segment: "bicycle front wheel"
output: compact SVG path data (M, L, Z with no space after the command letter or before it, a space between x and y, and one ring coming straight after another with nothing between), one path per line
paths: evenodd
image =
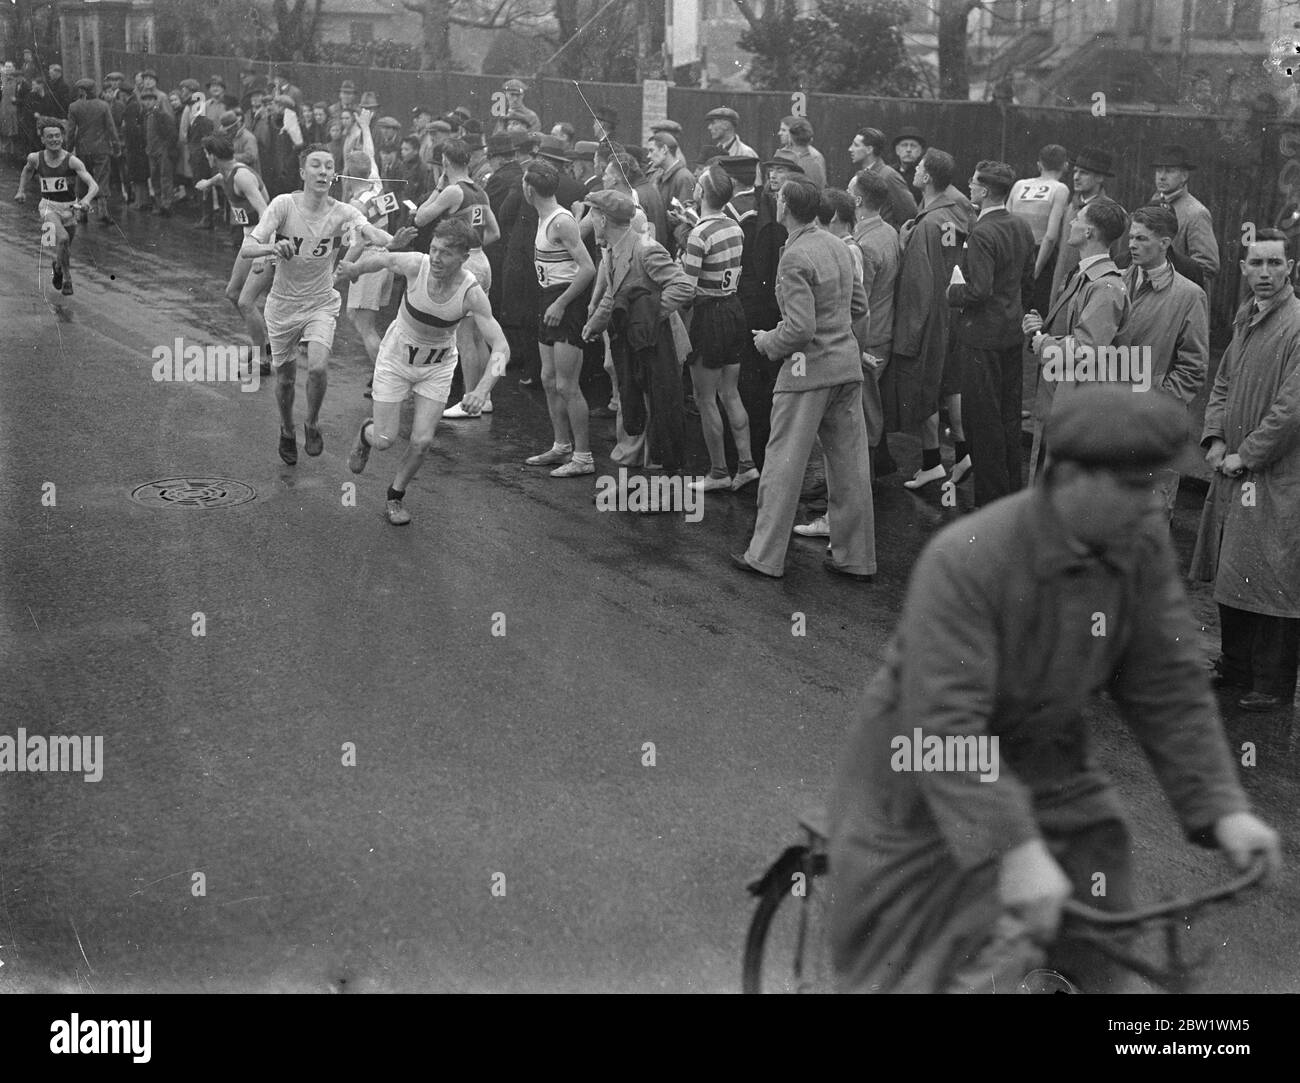
M802 845L788 849L752 889L758 900L747 934L743 964L742 987L744 993L816 993L833 991L828 938L827 854Z

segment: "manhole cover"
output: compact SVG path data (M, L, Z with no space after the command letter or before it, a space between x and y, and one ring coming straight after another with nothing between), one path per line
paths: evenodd
M181 508L210 509L236 506L256 499L256 490L248 484L227 478L188 477L159 480L141 485L132 490L131 499L145 506L155 508Z

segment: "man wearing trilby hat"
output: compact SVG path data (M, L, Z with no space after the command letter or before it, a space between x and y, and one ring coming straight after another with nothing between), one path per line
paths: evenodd
M1054 305L1079 262L1078 249L1067 244L1071 224L1078 215L1082 207L1096 200L1115 203L1105 191L1106 182L1115 176L1112 154L1094 147L1088 147L1079 152L1073 164L1073 196L1062 220L1060 232L1055 245L1059 254L1052 282L1050 303ZM1117 241L1109 250L1113 260L1119 255L1119 245Z

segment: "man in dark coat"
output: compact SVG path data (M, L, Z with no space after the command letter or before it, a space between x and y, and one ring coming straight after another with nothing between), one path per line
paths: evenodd
M758 159L746 156L723 157L719 163L736 184L733 196L724 211L741 225L744 236L740 279L737 291L749 330L768 330L775 328L781 317L775 291L780 254L786 240L786 229L776 218L774 197L765 191L755 189ZM742 343L738 390L750 421L750 438L756 466L761 470L771 426L772 394L781 365L780 360L769 359L755 348L747 335Z
M1063 901L1071 895L1095 908L1123 911L1135 906L1133 849L1118 793L1093 762L1086 711L1095 695L1108 690L1146 753L1189 841L1222 850L1238 868L1261 852L1275 869L1281 864L1278 835L1249 812L1197 646L1197 633L1165 524L1150 492L1151 473L1186 445L1186 415L1171 399L1109 384L1061 397L1051 423L1055 459L1044 484L1002 499L945 528L928 544L913 569L900 621L866 695L830 799L831 949L841 988L868 992L1016 991L1026 972L1044 964L1090 992L1118 991L1120 969L1087 945L1057 943L1044 960L1035 945L1052 937ZM1014 944L999 968L989 955L1000 931ZM1105 877L1105 894L1094 893L1099 873Z
M1016 178L1009 164L982 160L973 175L970 189L980 211L958 265L964 280L949 285L947 302L958 310L953 327L958 349L963 350L962 417L974 473L975 505L980 507L1021 488L1022 318L1022 295L1032 290L1035 247L1031 228L1020 218L1009 214L1004 203Z

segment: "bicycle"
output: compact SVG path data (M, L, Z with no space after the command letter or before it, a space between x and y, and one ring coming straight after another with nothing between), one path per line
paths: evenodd
M810 993L834 991L826 932L828 893L818 882L829 870L824 810L812 810L799 819L805 840L787 848L747 890L758 900L747 934L742 969L743 993ZM1195 914L1214 905L1229 902L1263 880L1268 866L1258 857L1245 871L1227 882L1190 897L1174 899L1125 912L1101 911L1069 898L1064 904L1059 937L1088 943L1110 959L1164 991L1178 993L1194 991L1213 951L1209 948L1194 959L1184 958L1182 934ZM1040 968L1027 973L1018 992L1038 994L1075 993L1080 991L1067 977L1051 970ZM1118 943L1119 934L1131 931L1140 937L1155 931L1163 932L1163 964ZM800 903L797 907L781 906L787 899Z

